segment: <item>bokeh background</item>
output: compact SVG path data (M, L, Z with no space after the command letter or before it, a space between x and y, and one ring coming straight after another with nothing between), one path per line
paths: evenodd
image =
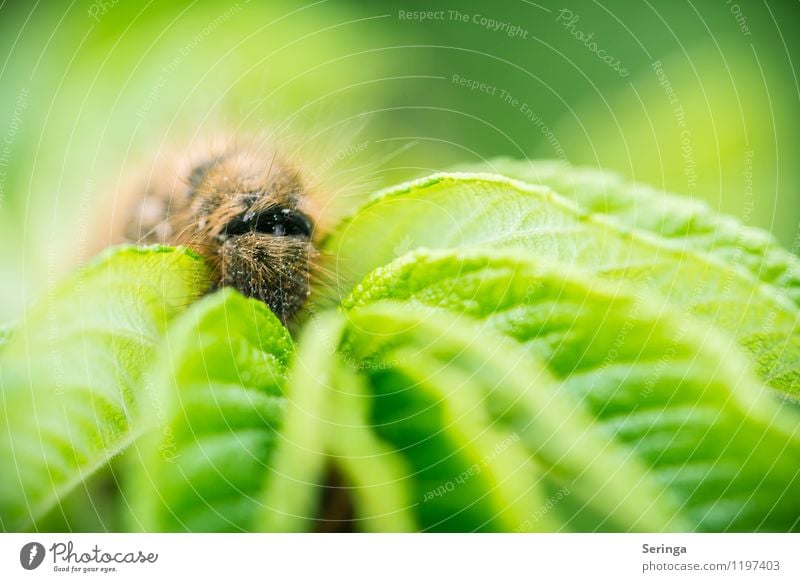
M0 321L14 320L25 305L45 295L66 270L91 257L95 231L108 224L110 208L136 167L162 155L165 145L201 139L222 127L245 133L269 129L309 148L323 173L347 189L370 189L456 164L500 156L561 159L576 164L615 169L631 179L704 200L714 208L771 231L785 245L797 252L800 215L800 87L796 68L800 60L800 1L689 1L561 0L482 2L251 1L137 2L126 0L0 2Z

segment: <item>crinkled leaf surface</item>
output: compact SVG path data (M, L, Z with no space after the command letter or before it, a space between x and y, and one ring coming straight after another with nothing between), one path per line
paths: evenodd
M515 478L529 483L526 495L534 496L526 516L514 511L505 516L497 506L483 509L493 518L484 525L511 531L520 529L553 528L552 523L529 523L537 508L545 505L544 489L553 483L571 492L581 503L600 510L610 529L637 530L668 530L688 527L677 510L677 501L669 495L661 495L652 474L624 447L618 445L602 427L598 426L576 398L559 388L559 383L536 357L470 318L458 317L451 312L392 302L382 302L352 309L347 315L353 327L347 341L346 351L380 372L372 375L377 396L373 416L376 432L407 453L418 471L413 477L425 484L416 501L431 500L427 492L464 474L443 463L451 457L441 454L445 447L432 445L431 426L440 426L439 439L457 430L462 416L486 415L480 424L450 440L450 448L460 451L476 446L482 432L497 435L490 454L482 456L505 468L490 478L492 494L503 495L502 481L513 487ZM465 516L465 509L482 509L474 500L482 498L465 485L479 486L470 479L462 486L445 487L440 503L430 503L431 518L456 512L462 518L442 528L472 531L479 515ZM524 446L528 462L507 462L515 458L517 445ZM508 507L513 496L505 496L501 507Z
M690 245L677 246L646 230L633 229L617 220L579 205L549 189L489 174L439 174L384 191L336 230L326 243L326 251L333 257L340 295L344 295L372 270L415 248L459 248L477 246L488 248L521 248L566 267L580 267L588 279L594 276L631 282L650 292L661 293L680 309L699 316L733 335L752 354L762 378L776 388L792 395L800 393L800 338L798 334L798 308L789 295L755 277L750 271Z
M366 325L355 319L347 340L353 351L350 357L365 358L362 365L371 391L369 424L376 437L396 451L405 461L408 472L404 479L411 489L410 501L420 529L424 531L510 531L520 527L545 500L537 484L539 472L519 441L520 435L507 427L494 422L484 402L484 387L447 361L454 354L441 354L428 349L421 350L417 338L405 338L398 334L392 349L381 354L357 352L372 344L370 330L385 331L386 313L363 313Z
M417 251L371 274L343 304L350 309L389 299L413 306L425 305L468 315L483 323L479 343L489 329L515 339L548 365L571 396L585 405L602 428L647 464L664 491L682 500L680 510L697 530L786 531L798 528L800 513L796 492L800 484L800 417L794 409L781 404L748 368L745 357L712 328L630 288L585 278L582 273L532 259L527 253L474 250L453 251ZM607 527L606 522L592 524L593 529ZM530 412L545 414L547 409Z
M187 251L163 247L149 248L123 247L111 250L54 289L27 314L0 355L0 390L2 409L0 436L0 464L4 480L0 492L0 515L5 531L32 528L46 513L57 509L61 499L126 447L143 430L139 394L146 365L150 361L170 320L198 297L208 284L208 273L202 260Z
M287 331L263 303L243 297L233 290L225 289L201 300L175 320L159 349L160 356L142 385L148 396L148 413L155 425L128 453L130 459L128 488L132 527L146 531L250 531L254 526L253 519L259 509L263 476L270 464L287 399L281 392L292 349L292 342Z
M732 217L715 213L706 203L683 196L659 191L647 184L632 184L615 172L590 168L571 167L560 161L528 161L500 158L481 163L458 166L458 170L463 171L495 173L531 184L546 186L590 212L606 215L610 221L622 227L647 231L660 236L664 244L708 253L728 264L749 270L753 275L789 295L796 305L800 305L800 258L785 249L768 233L760 229L751 227Z

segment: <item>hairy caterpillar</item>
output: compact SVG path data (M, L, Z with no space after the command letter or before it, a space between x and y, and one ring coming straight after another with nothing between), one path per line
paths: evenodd
M157 243L189 247L205 257L212 269L213 288L231 285L245 295L264 301L285 325L298 313L310 293L310 283L320 256L317 243L322 235L321 205L301 170L272 145L250 141L242 143L225 140L197 154L192 154L178 162L167 162L164 169L153 173L144 188L139 190L124 232L125 239L145 244Z

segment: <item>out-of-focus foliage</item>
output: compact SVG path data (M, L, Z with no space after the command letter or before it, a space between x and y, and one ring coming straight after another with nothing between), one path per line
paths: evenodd
M101 0L66 4L6 2L0 10L0 288L0 319L14 318L73 264L87 260L107 229L109 213L125 212L113 203L135 169L162 155L166 145L202 144L220 125L247 133L267 128L298 139L321 173L320 179L350 194L463 162L501 155L552 158L620 171L626 178L705 200L712 207L773 232L785 246L792 247L800 217L800 168L793 160L800 141L800 90L794 65L800 61L800 42L791 27L800 16L797 3L649 3L574 1L570 3L443 1L433 7L404 1L239 2L145 3ZM434 11L423 20L419 11Z

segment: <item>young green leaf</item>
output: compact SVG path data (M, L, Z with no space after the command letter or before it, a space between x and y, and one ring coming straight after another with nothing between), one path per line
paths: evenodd
M605 529L663 531L688 528L675 497L661 487L632 451L617 443L606 429L597 425L575 397L559 388L559 383L529 351L495 333L473 319L440 309L390 302L378 302L348 311L350 323L346 350L367 368L380 371L370 376L376 398L372 417L376 432L406 456L416 471L414 477L419 503L432 497L429 492L440 491L443 501L427 512L420 506L421 523L429 529L469 531L476 529L555 529L551 522L532 519L546 503L539 483L550 482L602 516ZM463 468L475 462L475 448L486 451L480 439L493 435L508 435L491 448L500 462L489 464L493 470L473 476ZM519 514L521 490L532 496L529 515ZM516 461L516 438L525 447L527 462ZM471 476L461 487L446 485L463 474ZM505 445L512 454L503 461ZM513 482L521 479L525 486Z
M336 312L328 312L311 321L304 329L291 365L286 385L287 411L275 452L263 479L260 509L256 517L256 530L272 532L299 532L313 529L318 511L319 494L324 483L328 442L336 436L332 433L335 422L329 413L336 363L335 353L340 339L343 320Z
M788 394L800 394L800 336L797 332L800 311L790 298L770 284L758 281L749 271L729 264L709 253L679 247L652 233L622 226L604 214L592 213L550 190L494 175L478 174L439 174L382 192L330 235L324 249L334 258L340 293L345 293L372 270L415 248L458 248L477 246L489 248L523 248L534 255L546 257L567 267L581 267L590 279L593 275L629 281L666 295L673 304L700 316L732 334L753 356L763 379Z
M530 462L512 434L489 427L475 389L470 397L465 386L458 394L450 394L448 378L420 382L393 404L383 393L391 385L386 380L363 382L378 370L350 358L340 361L337 355L343 318L330 312L312 323L303 337L291 374L291 408L275 459L269 471L262 529L282 531L303 531L313 527L325 478L322 462L327 457L346 479L345 488L354 503L353 527L370 531L470 531L477 530L502 531L516 528L537 510L535 486L530 479ZM380 409L394 413L428 403L438 411L423 410L420 414L388 421L375 419L377 401L387 402ZM426 434L420 441L405 447L403 440ZM423 365L420 361L407 373L419 373ZM444 425L441 418L452 419Z
M140 393L144 371L169 321L208 287L208 271L203 261L188 251L163 247L146 248L123 247L110 250L52 291L28 312L0 356L0 392L2 396L0 443L0 465L3 469L3 485L0 489L0 517L3 530L24 530L35 526L46 513L58 509L59 501L138 437L147 423L140 415Z
M366 419L366 411L371 399L362 386L363 379L340 363L337 352L345 319L332 310L314 318L301 335L287 384L289 407L276 451L266 472L261 507L256 526L263 531L307 531L320 527L347 529L352 525L345 509L341 523L320 523L320 512L331 512L332 507L322 507L324 488L332 486L325 481L331 476L326 467L338 470L346 482L329 503L354 504L353 526L362 531L417 531L417 526L409 499L407 471L404 460L371 431Z
M286 402L281 392L293 344L287 331L263 303L245 298L232 289L224 289L199 301L174 321L159 349L160 356L141 386L148 396L148 413L154 427L129 450L129 478L123 491L130 505L133 529L148 531L249 531L260 505L259 494L264 474L270 464Z
M532 184L547 186L590 212L607 215L609 221L622 227L648 231L660 236L666 244L708 253L730 265L744 267L762 281L772 285L792 298L796 305L800 305L800 258L785 249L767 232L746 225L732 217L715 213L706 203L683 196L662 192L644 184L631 184L615 172L590 168L575 168L558 161L528 161L500 158L481 163L458 166L455 171L491 172Z
M413 306L422 304L465 314L484 322L483 331L501 332L523 344L533 356L543 359L572 395L584 402L597 422L647 464L664 490L682 500L681 513L687 515L695 529L714 531L791 531L800 527L800 417L795 410L773 399L769 390L753 377L738 349L692 316L677 312L640 290L587 278L585 273L535 260L526 252L466 249L455 251L416 251L369 275L343 304L350 309L389 299Z
M369 410L372 400L363 377L345 366L338 366L335 378L337 389L330 404L332 416L337 420L335 438L329 439L328 446L333 462L350 486L348 491L353 500L354 512L353 520L355 528L360 531L377 532L412 532L420 530L413 510L411 469L401 454L376 435L369 421Z
M412 349L399 348L386 355L386 367L367 372L373 396L370 423L379 438L388 443L405 459L410 471L406 478L420 529L424 531L511 531L520 527L544 501L536 481L541 476L519 442L518 434L494 423L483 405L481 388L468 376L431 355Z

